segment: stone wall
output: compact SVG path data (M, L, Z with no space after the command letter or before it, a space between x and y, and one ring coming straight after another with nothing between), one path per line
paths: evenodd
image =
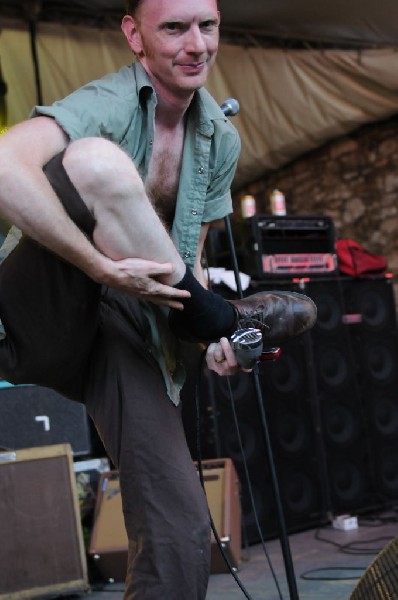
M337 238L352 238L370 252L383 255L388 260L388 271L393 273L396 301L398 297L398 115L386 121L362 128L296 160L278 171L270 173L261 180L251 184L234 195L234 219L240 219L240 200L243 195L250 194L256 197L257 214L270 214L269 194L277 187L285 194L287 215L326 215L333 219Z

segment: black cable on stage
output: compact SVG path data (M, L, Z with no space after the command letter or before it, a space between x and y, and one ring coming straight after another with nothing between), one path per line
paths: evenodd
M318 581L340 581L353 580L360 579L367 567L348 567L346 566L342 567L337 566L333 567L322 567L315 569L307 571L300 575L303 580ZM312 576L312 574L324 572L333 572L336 571L340 572L345 571L359 571L362 573L360 575L350 576L333 577L329 576L321 577L323 576Z
M357 548L354 546L362 546L368 544L372 544L376 542L386 542L391 541L391 536L384 536L367 540L358 540L350 542L346 544L341 544L333 540L326 538L320 537L320 530L317 530L314 535L315 539L322 542L327 543L337 548L341 552L345 554L356 555L375 555L379 553L383 548L382 547L362 549L363 548Z
M276 475L271 444L269 436L266 417L263 404L261 391L258 374L258 367L256 364L252 372L257 398L265 446L267 451L275 500L278 516L280 535L280 540L289 591L290 600L299 600L296 581L283 512L278 482ZM224 219L228 239L230 248L236 285L239 298L243 299L243 294L235 247L230 220L228 214ZM197 412L197 444L199 475L204 490L204 482L200 451L200 417L198 383L197 381L195 396L195 400ZM213 532L218 545L231 573L246 597L250 599L250 597L232 568L223 550L221 542L217 533L214 527L214 523L211 521ZM229 106L226 111L227 102L220 106L226 115L235 115L239 110L239 104L236 100L232 100L234 108L230 113ZM199 374L202 370L202 365L205 354L203 351L201 358L199 372ZM280 594L279 585L276 585Z
M199 363L198 376L195 387L196 425L197 423L196 432L197 436L196 439L196 443L198 471L201 484L205 494L206 495L201 454L200 425L200 402L199 385L200 375L202 372L206 353L205 349L201 354ZM253 600L249 593L240 579L225 552L220 538L209 510L210 523L212 531L223 558L231 574L244 595L249 600Z
M379 515L369 515L365 518L361 516L358 520L360 525L371 528L378 527L382 526L386 524L398 524L398 519L396 515Z
M252 370L252 376L255 388L261 427L268 460L278 520L279 530L279 539L281 547L289 592L290 600L299 600L299 598L293 563L282 505L278 479L277 477L271 442L269 433L262 392L259 379L259 372L257 363ZM227 231L236 285L240 299L243 298L240 276L230 219L228 215L224 218L225 227Z
M243 461L243 465L251 504L257 530L260 537L260 541L270 569L280 600L283 600L283 598L279 583L266 547L261 527L259 521L254 499L246 458L244 451L243 444L240 432L239 425L229 377L227 377L227 382L230 395L231 406L239 447Z
M362 574L366 571L367 567L354 566L352 567L344 565L345 566L324 567L320 567L316 569L310 570L300 574L300 578L304 580L323 581L339 581L360 579ZM320 536L320 531L319 529L315 532L314 536L316 540L329 544L337 548L340 552L351 555L370 556L376 556L384 549L382 548L355 549L355 545L363 545L382 541L391 542L391 536L384 536L367 540L358 540L345 544L341 544L335 541ZM343 573L346 571L359 571L362 573L358 576L344 576L339 577L323 576L316 575L317 572L339 571Z
M256 527L259 534L263 550L267 560L280 600L284 600L277 577L268 553L266 547L258 517L254 499L245 455L236 412L234 404L234 400L229 377L226 377L229 390L233 417L237 435L238 442L242 456L245 474L252 508L256 524ZM201 454L200 421L200 378L205 362L206 350L201 353L198 370L198 375L195 387L196 425L196 446L198 471L202 487L206 495ZM213 520L210 513L210 518L211 528L220 551L229 571L247 599L253 600L241 581L224 550L221 540L217 531Z

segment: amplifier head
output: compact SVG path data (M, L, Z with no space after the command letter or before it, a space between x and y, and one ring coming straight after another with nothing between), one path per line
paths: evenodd
M324 216L299 216L295 217L287 216L257 215L245 220L244 245L244 270L254 278L262 279L270 275L289 275L302 274L302 275L331 273L337 271L337 264L335 250L335 233L332 218Z

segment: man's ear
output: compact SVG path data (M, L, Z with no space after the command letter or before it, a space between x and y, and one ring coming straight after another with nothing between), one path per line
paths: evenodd
M138 57L142 55L143 51L143 48L141 40L141 35L138 29L136 20L130 15L125 15L122 20L121 28L127 40L129 45L132 50Z

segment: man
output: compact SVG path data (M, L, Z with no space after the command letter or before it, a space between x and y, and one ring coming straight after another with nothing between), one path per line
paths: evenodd
M210 222L231 212L230 186L240 148L237 132L203 87L217 52L219 17L216 0L130 0L121 27L138 62L79 90L50 107L36 107L31 119L6 132L0 145L0 212L24 232L24 237L0 268L0 314L6 334L0 345L0 375L14 383L33 383L48 386L75 400L84 402L99 432L109 456L119 472L129 549L125 599L204 600L209 572L209 522L206 502L186 445L178 404L183 377L176 338L208 342L207 364L222 376L236 371L237 364L227 338L246 319L258 319L267 340L303 332L315 323L315 307L306 297L292 294L264 294L231 303L201 287L200 256Z

